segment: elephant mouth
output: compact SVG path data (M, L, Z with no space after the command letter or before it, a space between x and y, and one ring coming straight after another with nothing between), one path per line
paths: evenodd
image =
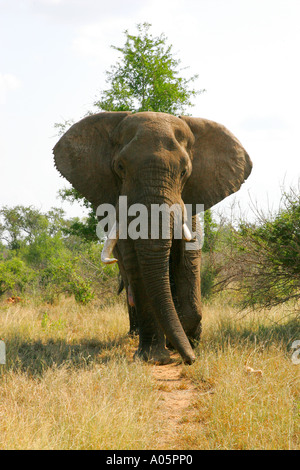
M104 244L101 256L101 261L105 264L112 264L118 261L116 258L111 257L114 249L118 241L120 234L120 229L119 224L116 220ZM184 241L189 242L193 239L190 231L186 223L187 222L183 222L182 227L182 238Z

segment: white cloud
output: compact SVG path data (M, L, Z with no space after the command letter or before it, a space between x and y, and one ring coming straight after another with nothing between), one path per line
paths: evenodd
M21 82L15 75L7 73L3 74L0 73L0 103L4 103L6 96L8 92L20 88L21 84Z

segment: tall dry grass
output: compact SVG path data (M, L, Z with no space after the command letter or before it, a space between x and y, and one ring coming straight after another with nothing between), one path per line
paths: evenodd
M7 351L7 363L0 372L0 449L145 449L155 438L158 424L154 418L154 412L158 398L151 379L144 364L130 360L132 341L127 336L127 318L124 308L119 305L100 310L95 307L82 307L68 299L56 306L44 306L37 308L21 305L1 308L0 313L0 325L1 337L5 340Z
M137 340L127 337L128 323L125 307L117 304L100 310L96 304L82 307L69 298L56 305L0 305L0 337L5 341L7 349L7 364L0 367L0 449L158 449L165 424L159 411L161 400L160 390L151 373L152 366L131 360ZM192 366L183 366L183 372L197 387L196 399L182 417L180 432L169 447L175 449L299 449L300 365L292 364L290 347L293 340L300 339L300 325L282 309L244 317L238 316L234 308L221 301L205 306L202 341L196 350L197 360ZM247 373L244 366L262 370L263 376Z
M288 315L288 311L283 308L241 316L233 308L216 303L205 308L203 340L198 347L198 360L193 366L184 369L184 374L197 384L199 392L197 400L193 405L193 412L189 421L185 426L179 445L186 449L273 449L300 449L300 365L293 364L291 346L294 340L300 339L300 327L297 318ZM252 369L258 373L248 372Z

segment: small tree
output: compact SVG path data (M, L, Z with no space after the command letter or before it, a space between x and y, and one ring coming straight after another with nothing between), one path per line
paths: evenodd
M154 38L150 32L151 23L137 24L138 35L131 35L125 30L126 41L123 47L110 46L115 50L119 51L122 55L121 60L111 67L111 70L106 72L109 88L101 92L100 97L94 104L97 108L108 111L149 111L164 112L172 114L183 113L187 107L193 106L191 98L205 90L198 91L188 88L199 76L195 75L188 79L179 76L179 66L181 61L174 58L172 54L172 45L167 46L167 39L164 34Z

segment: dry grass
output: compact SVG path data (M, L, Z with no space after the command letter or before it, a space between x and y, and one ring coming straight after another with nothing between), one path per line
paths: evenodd
M198 349L198 360L193 366L184 369L184 375L192 380L197 385L199 392L190 417L190 422L185 427L179 446L185 449L300 449L300 366L292 363L290 346L295 339L300 337L299 323L291 318L281 319L284 315L283 309L269 313L265 312L241 318L231 309L217 305L206 307L203 340ZM248 372L248 367L262 372L257 374Z
M84 308L67 298L55 306L0 305L0 337L5 341L7 349L7 365L0 367L0 449L159 449L164 426L158 406L164 386L156 382L151 371L154 366L132 361L132 353L137 341L127 337L128 325L127 315L122 304L99 310L96 304ZM233 308L216 303L205 307L202 343L197 347L197 361L191 366L182 368L183 382L175 387L185 393L187 379L192 381L197 389L194 400L181 416L180 429L168 447L175 449L299 449L300 365L292 364L290 347L293 340L300 339L300 325L289 317L282 319L286 313L282 309L269 314L249 315L244 318L238 317ZM263 376L246 372L245 366L262 370Z
M55 307L46 306L41 309L33 309L25 306L5 307L0 312L1 337L5 340L7 351L7 365L2 367L0 378L0 449L146 449L150 441L155 441L156 422L154 418L154 410L158 399L153 386L153 382L144 364L134 363L127 357L132 346L131 341L126 337L127 327L127 318L123 308L117 305L101 311L91 307L81 307L73 302L67 300Z

